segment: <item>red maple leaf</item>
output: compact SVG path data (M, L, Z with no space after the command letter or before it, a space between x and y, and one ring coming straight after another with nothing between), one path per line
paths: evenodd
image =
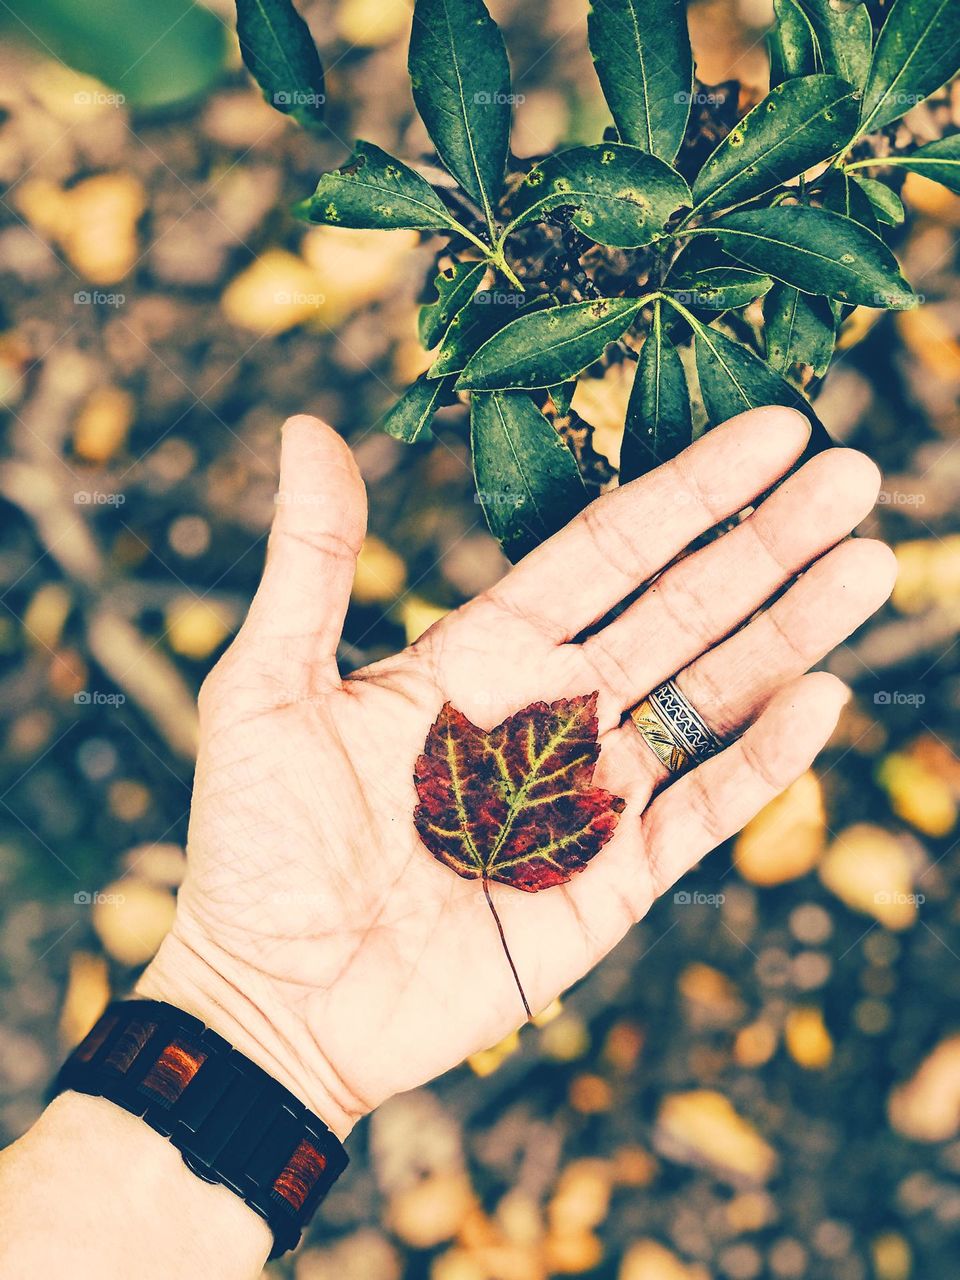
M592 784L599 753L596 692L550 703L534 702L487 733L447 701L428 733L423 752L416 761L414 778L420 802L413 817L418 833L431 854L462 877L481 880L511 964L500 922L490 897L488 883L491 879L531 893L566 882L595 856L613 833L625 800Z

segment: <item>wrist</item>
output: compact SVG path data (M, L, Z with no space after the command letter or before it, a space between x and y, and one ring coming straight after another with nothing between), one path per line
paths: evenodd
M55 1098L26 1135L0 1155L0 1274L29 1276L65 1273L79 1280L105 1276L138 1275L142 1280L188 1274L258 1277L273 1243L268 1225L229 1189L196 1178L169 1143L135 1117L104 1098L68 1091Z
M176 924L135 986L136 996L164 1001L196 1017L260 1067L314 1112L342 1142L365 1110L343 1086L309 1037L299 1016L284 1009L284 1003L273 983L265 982L262 977L239 969L227 956L212 958L205 946L203 954L178 932Z

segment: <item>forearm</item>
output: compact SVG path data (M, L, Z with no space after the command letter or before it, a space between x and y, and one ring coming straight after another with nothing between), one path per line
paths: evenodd
M79 1280L128 1275L147 1280L204 1274L223 1280L241 1280L259 1275L273 1242L268 1225L227 1188L205 1183L188 1169L173 1146L138 1119L107 1100L68 1092L55 1099L28 1133L0 1155L0 1278L7 1280L64 1272Z

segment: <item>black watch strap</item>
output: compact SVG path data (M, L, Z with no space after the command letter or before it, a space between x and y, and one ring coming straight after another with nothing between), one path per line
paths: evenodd
M276 1239L270 1258L275 1258L298 1245L303 1227L349 1161L343 1146L318 1117L272 1077L193 1016L161 1001L131 1000L113 1002L61 1068L51 1092L71 1090L106 1098L142 1119L177 1148L188 1167L204 1181L226 1185L267 1221Z

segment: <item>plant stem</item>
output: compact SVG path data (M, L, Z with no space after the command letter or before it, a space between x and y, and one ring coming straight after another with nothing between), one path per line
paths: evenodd
M909 157L886 156L884 157L868 157L843 166L844 172L849 172L867 167L889 165L895 166L906 161Z
M487 877L483 875L482 880L483 889L487 904L497 927L503 951L509 964L512 973L528 1020L532 1019L533 1015L524 992L515 964L506 941L504 930L499 916L492 900Z
M451 228L482 251L485 257L489 261L506 277L509 282L524 292L524 286L506 261L503 249L503 238L495 241L495 237L491 233L491 243L486 242L455 219L451 219Z
M703 332L705 327L687 308L669 295L662 295L664 301L685 318L695 332Z
M510 282L523 292L525 287L507 263L501 247L491 255L491 259L494 264Z
M487 258L496 261L495 255L495 251L491 249L491 246L455 219L451 218L451 229L468 240L482 251Z

